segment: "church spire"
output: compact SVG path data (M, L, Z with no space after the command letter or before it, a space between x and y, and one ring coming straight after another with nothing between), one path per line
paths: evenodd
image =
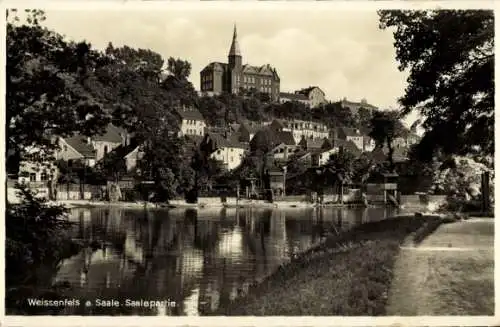
M239 45L237 38L237 31L236 24L234 24L234 28L233 35L232 43L230 49L229 54L230 58L232 56L241 56L241 53Z

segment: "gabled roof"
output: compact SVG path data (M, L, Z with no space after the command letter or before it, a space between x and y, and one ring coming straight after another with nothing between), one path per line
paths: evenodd
M275 79L279 80L279 77L277 73L275 68L274 68L268 64L267 64L260 66L254 66L247 64L246 64L242 66L242 69L243 73L250 74L265 75L271 77L272 75Z
M237 37L237 33L236 24L234 27L232 43L229 51L229 56L241 56L241 51L239 45L239 43Z
M353 155L358 156L362 154L362 152L355 144L355 143L349 140L349 141L344 140L340 139L336 139L334 140L333 141L333 147L342 147L353 154Z
M293 136L293 133L289 131L275 131L276 138L279 143L283 143L287 145L296 145L295 140Z
M300 149L302 148L297 148L295 152L292 152L289 156L289 161L300 160L301 160L306 157L311 155L311 151L307 151Z
M327 143L328 141L328 139L324 138L312 138L314 139L306 138L302 138L299 144L307 148L308 149L319 149L323 147L326 141Z
M95 141L98 141L116 143L121 143L123 139L122 138L122 134L124 137L127 133L127 131L122 128L117 127L111 124L109 124L106 129L102 135L96 135L91 138Z
M179 115L182 119L195 120L200 121L204 121L204 118L202 114L195 108L191 107L190 108L182 107L184 108L179 108L176 110Z
M288 99L298 101L307 101L308 99L308 97L303 94L290 93L286 92L280 92L280 93L279 97L283 99Z
M92 146L92 145L87 142L87 137L86 137L79 134L72 136L73 137L63 138L63 139L67 144L79 153L85 158L95 158L96 156L96 152Z
M241 125L241 124L236 123L232 123L229 125L231 130L235 132L239 130Z
M116 154L118 157L123 158L124 158L138 148L138 145L136 144L132 144L125 146L121 145L117 147L107 154Z
M315 89L318 89L324 95L326 94L317 86L309 86L309 87L299 90L294 93L297 93L302 94L308 97L309 97L310 92Z
M255 122L247 120L244 120L240 125L241 128L245 128L250 134L254 134L256 133L263 128L264 128L264 126Z
M221 134L208 132L205 137L208 137L214 144L214 148L222 148L226 147L231 148L237 148L246 149L247 147L246 145L238 141L238 135L236 134L232 134L226 138Z
M220 71L224 71L227 69L228 65L227 63L216 62L212 62L203 68L201 72L208 71L206 70Z

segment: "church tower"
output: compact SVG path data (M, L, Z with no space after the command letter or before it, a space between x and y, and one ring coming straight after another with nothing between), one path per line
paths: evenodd
M240 49L239 44L237 38L237 32L236 25L234 25L234 29L232 42L231 45L228 56L228 63L231 70L234 69L241 70L242 66L242 58Z

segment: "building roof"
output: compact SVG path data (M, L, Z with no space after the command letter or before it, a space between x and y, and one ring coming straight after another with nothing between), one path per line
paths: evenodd
M224 71L227 69L228 65L227 63L216 62L212 62L203 68L201 72L208 71L206 70L219 71Z
M210 132L205 135L213 142L214 142L214 148L222 148L226 147L233 148L237 148L246 149L248 145L242 144L244 143L239 142L237 134L232 134L227 137L227 138L223 135L219 133L212 133Z
M233 37L231 45L229 52L229 56L241 56L241 52L239 44L237 38L237 32L236 25L234 25Z
M117 127L111 124L109 124L103 134L99 134L92 137L93 140L98 141L108 142L115 143L120 143L123 141L123 137L127 134L127 131L122 128Z
M293 133L289 131L275 131L276 139L278 142L279 143L283 143L287 145L296 145L293 135Z
M123 158L124 158L131 153L136 150L139 146L136 144L132 144L125 146L121 145L117 147L107 154L116 154L118 157Z
M264 128L265 127L261 124L249 120L245 120L241 122L240 126L246 129L250 134L254 134L256 133L260 130Z
M66 138L63 138L66 143L79 153L85 158L95 158L96 156L96 152L92 146L93 145L89 144L87 140L88 138L79 134Z
M275 68L274 68L268 64L267 64L260 66L254 66L247 64L246 64L242 66L242 70L244 74L249 74L262 75L266 76L273 77L277 80L279 80L279 77Z
M188 108L186 107L182 107L184 108L179 108L176 110L182 119L195 120L200 121L204 121L204 117L203 116L197 109L192 107Z
M315 89L316 89L320 90L323 94L324 95L326 94L317 86L309 86L309 87L299 90L294 93L297 93L302 94L308 97L309 97L310 92Z
M280 93L279 97L283 99L288 99L296 101L307 101L308 99L308 97L303 94L297 93L299 94L295 93L281 92Z
M241 125L241 124L236 123L233 123L229 124L231 130L235 132L239 130Z
M358 156L362 154L362 152L355 144L355 143L349 140L349 141L344 140L340 139L336 139L334 140L333 141L333 147L342 147L352 153L353 155Z
M302 138L299 144L307 148L308 149L318 149L322 148L325 144L326 141L329 141L325 138L312 138L314 139L306 138Z

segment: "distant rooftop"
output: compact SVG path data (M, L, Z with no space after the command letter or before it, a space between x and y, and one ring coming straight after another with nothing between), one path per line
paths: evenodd
M196 108L188 107L177 108L177 113L182 117L180 118L185 119L203 121L205 120L203 116Z
M307 101L308 99L309 98L305 95L300 93L296 93L280 92L280 98L288 99L292 100L301 101Z

